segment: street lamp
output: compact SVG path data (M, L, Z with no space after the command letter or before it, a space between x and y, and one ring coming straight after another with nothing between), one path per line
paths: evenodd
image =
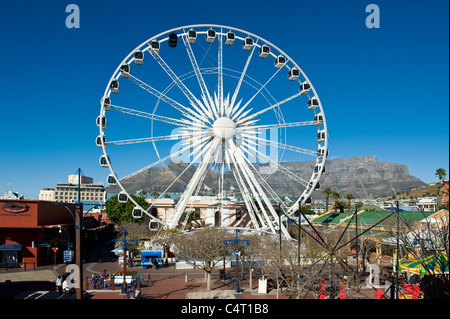
M136 239L128 239L128 241L126 237L128 233L127 232L125 228L124 230L124 236L123 240L112 240L115 241L121 241L122 243L122 247L124 256L123 265L123 277L122 290L122 294L128 294L128 287L126 281L127 261L127 253L126 255L127 249L127 244L130 242L134 242L134 246L138 246L137 242L139 241Z
M232 245L234 246L235 250L231 255L236 256L236 292L239 293L239 265L238 267L240 253L239 244L243 243L247 246L249 246L249 240L244 240L238 239L238 230L236 230L236 238L231 240L225 240L224 246L226 247Z

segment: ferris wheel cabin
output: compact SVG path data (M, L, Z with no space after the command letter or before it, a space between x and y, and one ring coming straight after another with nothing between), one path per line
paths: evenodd
M279 56L275 59L274 64L276 68L280 68L286 64L286 58L281 55Z
M319 106L319 102L317 98L316 97L312 97L314 98L309 99L307 105L308 109L314 110L315 109Z
M159 41L153 40L150 45L151 49L151 53L155 54L159 54L160 46L160 45Z
M295 68L293 68L289 71L288 76L289 80L293 81L294 80L298 79L299 75L299 71L298 69L294 67Z
M109 174L111 175L108 175L107 182L110 186L118 185L117 184L117 182L115 176L113 174Z
M121 76L125 78L128 78L130 73L130 66L127 64L123 64L120 68Z
M195 43L197 36L197 32L192 29L188 31L188 35L187 38L189 43L191 44Z
M141 218L143 216L143 212L140 208L139 206L135 206L132 211L132 217L135 218Z
M126 193L122 191L122 193L121 191L118 195L118 199L119 203L127 203L128 199L128 197Z
M101 126L102 129L106 129L107 125L107 120L105 116L98 116L96 120L97 125L100 129Z
M260 48L259 52L259 56L262 58L267 58L267 57L270 53L270 47L267 45L262 45Z
M209 43L213 43L215 39L216 35L216 34L215 30L211 29L210 28L207 32L206 37L206 41Z
M313 121L315 125L322 125L323 123L324 122L322 113L318 113L320 114L315 115Z
M107 157L104 155L102 155L99 160L100 166L105 167L105 168L108 167L108 162L110 162L109 156Z
M309 93L309 92L311 88L310 84L306 81L304 82L300 85L299 90L300 94L305 94Z
M168 40L169 47L175 48L177 45L178 37L175 33L171 33L169 36L169 42Z
M253 44L253 39L251 37L247 37L244 39L243 48L243 49L248 51L249 50L252 48Z
M96 139L96 143L97 147L102 148L102 144L106 145L106 139L105 135L98 135Z
M228 45L232 45L234 42L235 38L235 34L232 32L230 31L226 33L226 39L225 44Z
M101 104L103 109L106 110L111 110L111 101L110 97L103 97L101 100Z
M137 50L134 54L134 60L135 64L140 65L144 64L143 63L144 56L142 51L141 50Z
M110 84L110 89L112 93L118 93L119 91L119 84L118 80L112 80Z
M319 147L318 151L317 152L317 158L319 158L320 159L328 156L328 151L327 149L325 153L325 148L323 147Z
M318 142L324 142L326 138L326 134L325 131L321 130L323 131L320 131L318 132L316 137Z
M321 164L317 164L314 169L315 174L316 173L320 173L319 172L322 166ZM326 169L325 166L323 166L322 171L322 173L325 173Z

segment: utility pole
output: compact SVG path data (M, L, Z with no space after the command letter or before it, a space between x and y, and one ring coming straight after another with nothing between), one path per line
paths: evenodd
M82 223L83 205L80 200L81 168L78 168L78 200L76 205L75 224L75 235L76 249L75 253L76 257L76 264L79 268L78 284L79 285L77 289L76 294L77 299L83 299L83 260L82 255L83 251L82 242L83 238L82 233Z
M83 239L82 232L82 228L81 221L83 210L83 206L80 202L76 205L75 222L75 235L76 249L75 254L76 258L75 262L79 269L78 276L77 280L79 285L77 289L76 294L77 299L83 299L83 263L82 254L83 250L82 239Z

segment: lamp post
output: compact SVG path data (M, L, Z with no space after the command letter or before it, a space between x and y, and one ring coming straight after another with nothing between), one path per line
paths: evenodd
M246 240L238 239L238 230L236 230L236 238L231 240L225 240L224 246L228 246L233 245L235 249L235 251L231 254L236 257L236 292L239 293L239 264L238 266L240 253L239 246L240 243L244 243L247 246L249 246L249 240Z
M127 232L125 228L124 231L124 236L123 240L112 240L115 241L122 241L122 247L124 256L123 265L123 277L122 290L122 294L128 294L128 287L126 281L127 261L127 244L130 242L134 242L136 247L138 245L137 242L139 240L135 239L128 239L128 241L126 237L128 233Z
M78 200L75 204L75 216L72 212L64 203L54 203L52 204L63 206L69 211L73 218L75 223L75 263L78 268L78 277L77 279L78 283L78 287L76 291L76 299L83 299L83 266L82 251L83 253L82 233L84 218L90 210L96 207L101 206L105 206L104 204L100 204L92 207L83 215L83 204L80 200L80 194L81 168L78 171Z

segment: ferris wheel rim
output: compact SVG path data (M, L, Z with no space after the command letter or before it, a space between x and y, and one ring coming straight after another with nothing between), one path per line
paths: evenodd
M292 59L282 50L271 42L253 33L234 27L224 25L212 24L192 24L178 27L164 31L144 41L128 54L118 66L111 77L105 90L103 97L110 97L111 93L109 83L120 78L120 69L123 64L132 62L134 58L133 56L136 51L147 45L152 41L174 32L182 30L184 32L176 35L179 37L184 35L188 32L184 29L205 28L221 28L220 34L224 35L223 29L239 32L263 41L264 44L266 44L275 49L280 53L299 70L303 77L309 84L314 95L313 95L318 101L319 112L323 118L323 130L326 136L323 145L318 144L326 153L328 149L328 133L325 115L320 98L315 89L314 86L306 74L296 62ZM307 199L311 194L315 187L311 187L309 191L305 189L293 206L298 208L298 204ZM108 167L112 175L116 178L117 184L123 192L128 193L127 191L120 182L109 160L107 159ZM316 182L319 180L326 160L326 156L323 156L322 160L320 161L321 165ZM106 147L102 140L102 150L105 157L108 158ZM163 225L167 225L167 223L147 214L154 220ZM104 130L100 125L99 130L101 136L104 136ZM130 196L127 197L136 205L140 207L134 199ZM105 111L102 104L100 115L105 115ZM161 42L166 41L168 38L162 38ZM314 178L312 177L308 180L311 182ZM295 209L290 211L292 215ZM261 47L258 43L254 45ZM149 50L148 46L145 50ZM272 52L270 54L275 56Z

